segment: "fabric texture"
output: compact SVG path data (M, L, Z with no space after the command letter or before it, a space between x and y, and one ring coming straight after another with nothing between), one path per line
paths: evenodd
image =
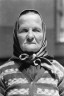
M13 49L13 56L4 64L0 66L0 96L29 96L64 96L64 67L58 62L53 58L49 56L48 57L48 53L46 49L47 46L46 33L45 34L46 31L44 31L44 38L42 44L42 46L38 52L33 52L35 53L31 52L30 53L28 52L23 52L20 47L17 36L18 26L18 22L16 22L14 32L13 42L14 40ZM43 29L45 30L45 28Z
M4 65L0 66L0 93L4 96L42 96L40 95L45 96L64 96L64 89L63 91L64 87L64 69L57 61L45 58L41 60L45 61L40 65L34 66L36 65L31 65L27 67L25 66L21 66L22 64L21 60L16 58L13 58L13 59L5 63ZM51 64L53 65L50 65ZM44 66L45 65L47 66Z

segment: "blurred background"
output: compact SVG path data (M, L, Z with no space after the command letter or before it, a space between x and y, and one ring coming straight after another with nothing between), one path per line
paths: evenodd
M46 26L47 30L46 28L47 33L46 36L47 34L48 45L47 47L49 55L54 56L55 59L59 61L63 66L64 64L64 0L0 0L0 65L7 61L12 55L13 51L13 31L15 22L20 12L24 10L25 9L35 9L41 13L39 14L41 14L46 25Z

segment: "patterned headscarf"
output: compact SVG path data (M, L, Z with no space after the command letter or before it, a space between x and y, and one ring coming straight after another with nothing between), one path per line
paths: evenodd
M26 60L28 58L29 61L34 60L37 58L44 57L48 55L48 53L46 49L47 45L46 34L46 30L45 25L42 21L42 26L44 29L44 33L42 45L40 49L39 50L39 51L33 53L29 52L23 52L21 48L20 49L20 45L17 37L17 32L19 27L18 20L17 20L15 24L15 26L13 38L14 42L13 47L13 55L20 58L22 60ZM37 11L33 10L27 10L23 11L20 15L18 19L20 18L20 16L24 15L30 12L32 12L39 15L41 17L39 13Z

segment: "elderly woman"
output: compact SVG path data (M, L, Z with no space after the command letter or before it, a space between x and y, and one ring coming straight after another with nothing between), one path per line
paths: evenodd
M40 15L37 11L33 10L24 10L19 16L17 21L16 22L13 36L14 40L13 47L13 55L11 59L10 59L4 64L0 66L0 96L64 96L64 67L51 57L48 54L46 48L47 44L46 37L46 28L41 16Z

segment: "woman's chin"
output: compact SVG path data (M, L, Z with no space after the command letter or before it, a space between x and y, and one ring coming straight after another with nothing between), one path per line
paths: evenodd
M31 52L36 52L42 47L34 44L32 45L23 46L20 48L24 51Z
M23 47L23 51L32 52L37 52L39 50L36 48L31 48L33 47L29 48L25 48L25 50Z

